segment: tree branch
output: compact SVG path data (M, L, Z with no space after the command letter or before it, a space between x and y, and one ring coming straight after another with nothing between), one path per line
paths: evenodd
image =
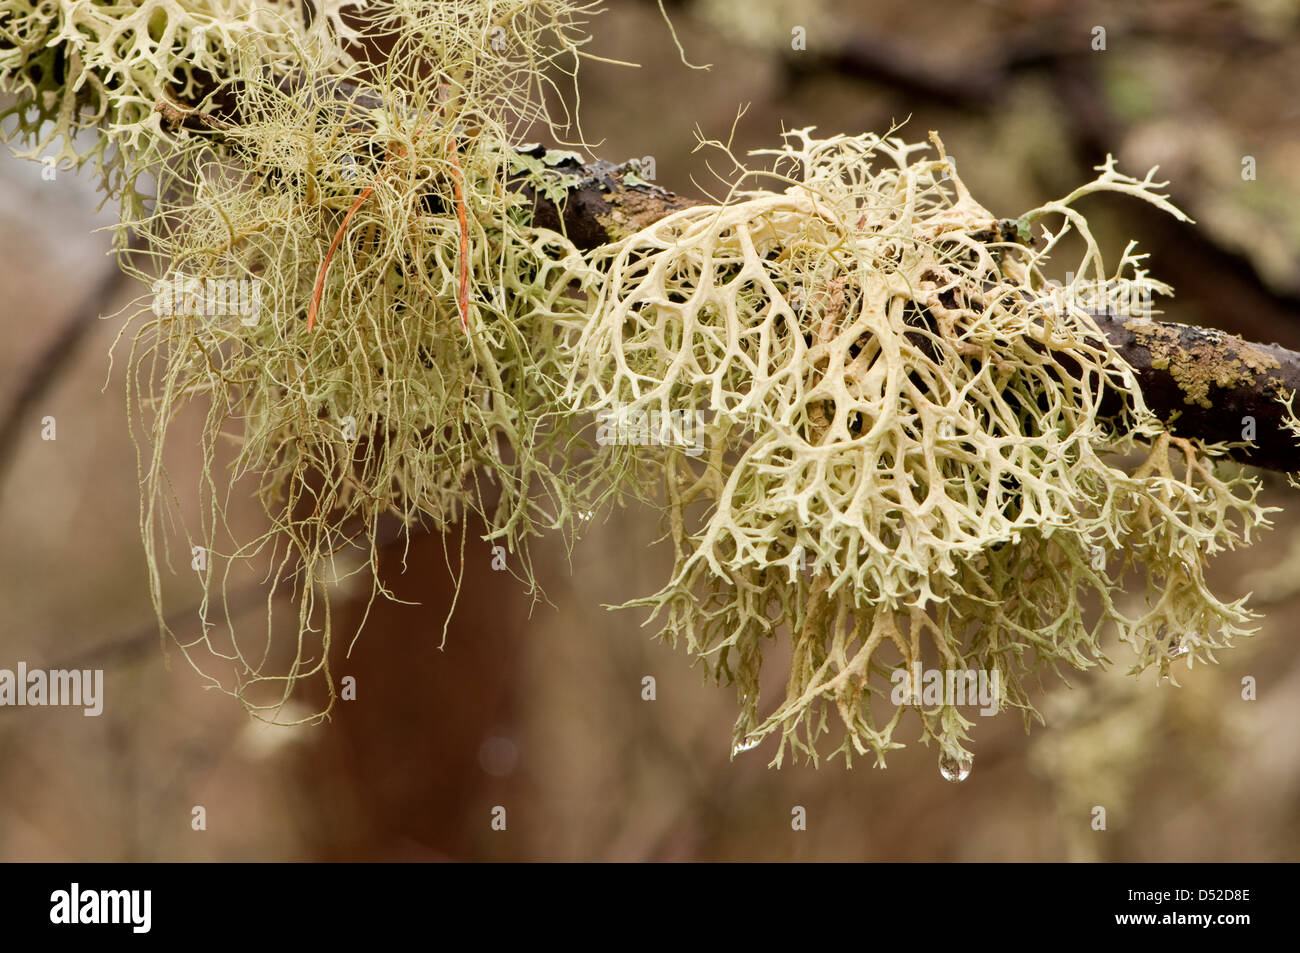
M1279 400L1300 391L1300 355L1276 345L1255 344L1216 330L1164 323L1145 324L1099 315L1098 323L1126 362L1135 369L1148 407L1175 433L1212 442L1243 442L1253 417L1255 447L1235 447L1229 454L1240 462L1281 471L1300 471L1300 441L1283 425L1285 410ZM571 182L559 204L539 192L522 175L515 180L516 188L533 202L534 224L564 232L580 249L588 250L623 238L671 213L699 203L655 185L628 184L626 176L643 171L635 160L618 166L599 159L586 164L571 157L551 167L557 179ZM197 115L192 107L178 112L173 123L219 136L219 126L240 120L225 103L216 116ZM363 101L374 93L347 82L327 80L317 86L321 95L336 99ZM885 72L898 73L902 66L861 48L856 59L872 61ZM1021 54L1022 63L1012 56L1007 71L1038 64L1039 56ZM545 154L544 147L528 146L519 151L538 157ZM954 82L940 82L931 96L953 88Z
M1274 344L1255 344L1218 330L1161 322L1142 322L1105 314L1093 316L1121 357L1135 370L1147 405L1174 433L1211 442L1242 443L1253 421L1255 446L1233 448L1229 455L1240 462L1278 471L1300 471L1300 442L1283 424L1287 412L1280 400L1300 390L1300 355ZM583 249L617 240L677 210L697 204L694 200L654 187L627 184L624 176L637 170L634 163L617 166L600 161L584 165L571 159L556 167L557 173L579 177L561 207L529 190L534 202L536 224L565 231Z
M1283 426L1288 411L1281 401L1300 391L1300 355L1274 344L1256 344L1218 330L1163 322L1139 322L1109 315L1093 315L1119 354L1136 372L1145 402L1174 433L1211 442L1239 443L1254 429L1254 448L1235 448L1229 455L1246 464L1279 471L1300 471L1300 446L1295 435Z

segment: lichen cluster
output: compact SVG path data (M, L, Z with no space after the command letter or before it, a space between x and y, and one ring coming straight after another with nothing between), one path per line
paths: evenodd
M214 78L229 76L240 53L253 56L271 72L283 74L298 58L300 48L307 47L327 71L352 62L346 43L357 36L342 16L360 0L317 0L309 21L303 4L260 0L134 0L125 3L97 0L0 0L0 89L14 97L0 115L3 139L28 158L52 158L61 166L80 166L88 161L103 177L106 193L123 201L129 215L140 212L146 197L136 187L138 178L168 156L182 137L166 127L160 104L185 103L203 95ZM78 141L79 130L94 130L96 135Z
M1108 162L1095 182L1012 223L999 220L973 200L944 150L873 136L815 138L801 130L776 155L782 191L750 191L727 203L677 212L602 253L606 281L583 339L569 392L576 408L706 419L705 453L682 446L612 446L606 453L623 480L644 479L647 492L670 473L665 501L676 561L670 582L651 597L635 600L718 679L736 683L741 711L734 734L737 751L778 735L777 764L790 748L815 759L834 718L840 725L838 753L886 755L905 711L917 711L924 741L936 740L945 764L969 764L968 721L956 704L892 703L891 674L916 668L997 672L1002 704L1033 712L1026 683L1042 667L1086 668L1106 659L1102 634L1111 625L1134 652L1137 672L1185 656L1201 659L1249 630L1250 611L1209 592L1202 573L1208 556L1246 541L1267 518L1251 478L1216 470L1217 449L1170 438L1146 409L1131 369L1117 356L1075 294L1087 281L1152 293L1167 290L1149 277L1130 246L1112 274L1074 203L1092 192L1122 191L1179 215L1151 182L1122 176ZM1047 282L1048 256L1071 231L1083 239L1084 258L1064 288ZM763 665L781 654L778 639L791 647L783 697L766 710L759 683ZM1113 596L1129 570L1144 577L1150 604L1140 613L1127 614ZM1029 228L1054 215L1063 225L1030 241Z
M155 604L165 629L163 569L193 566L202 581L202 633L180 641L187 658L211 684L238 696L257 716L274 721L305 678L322 679L332 705L330 590L352 577L370 581L371 598L386 593L377 574L378 539L421 526L442 532L475 516L486 526L486 542L505 549L509 567L536 593L527 542L544 530L572 535L590 487L580 441L560 401L570 346L584 322L594 271L564 235L534 227L518 179L551 187L513 147L519 130L542 123L559 143L574 131L571 117L546 112L546 86L576 72L588 4L566 0L432 4L409 0L349 9L345 24L334 1L304 20L297 5L150 2L136 4L48 3L4 22L22 41L5 67L34 117L19 131L43 148L50 90L63 95L59 133L96 121L153 185L146 197L120 180L109 187L124 200L121 228L144 235L149 250L127 269L152 289L131 335L128 387L141 463L142 525ZM173 429L189 408L201 410L199 517L187 523L171 474L178 450ZM289 633L271 623L237 626L228 605L232 587L260 576L268 593L291 596L298 620ZM260 531L232 527L227 505L235 494L257 496L266 516ZM355 61L346 42L358 36L387 45L378 66ZM70 66L54 73L35 49L48 42ZM97 95L73 99L87 85Z
M544 154L514 148L523 130L545 124L556 144L582 144L575 116L548 112L553 82L574 75L585 44L583 0L498 0L266 3L243 0L0 0L0 86L14 95L3 134L16 148L98 168L123 210L119 240L132 230L148 239L148 256L129 268L153 287L130 334L129 391L141 465L142 523L155 605L165 630L163 567L191 564L203 585L202 632L181 644L193 666L261 718L277 720L303 679L323 679L332 705L330 590L356 575L382 596L377 543L388 528L448 530L476 517L530 585L529 540L545 531L571 536L595 501L632 493L664 506L676 562L669 583L637 605L739 696L736 751L777 736L776 764L793 751L817 760L838 721L838 754L886 756L908 711L952 778L969 771L969 720L954 699L892 694L899 672L975 670L996 675L997 707L1034 713L1028 683L1044 669L1083 669L1105 661L1108 631L1132 648L1134 672L1202 659L1251 629L1244 601L1222 601L1205 586L1207 557L1245 542L1268 520L1252 478L1224 467L1220 448L1172 438L1146 409L1136 380L1089 315L1087 289L1115 289L1143 320L1160 285L1129 246L1110 269L1076 204L1095 192L1124 193L1181 217L1154 183L1101 166L1096 180L1015 220L998 219L974 200L936 136L930 148L893 137L789 135L764 172L744 172L726 201L669 214L631 205L616 209L619 242L582 254L564 235L534 226L526 188L563 197ZM232 581L251 572L298 609L289 639L271 623L238 630L227 602ZM187 522L172 470L177 420L199 411L199 518ZM590 414L656 422L656 439L632 441L589 439ZM261 501L265 524L252 532L229 519L229 499L248 493ZM1063 286L1048 279L1052 256L1069 236L1084 252ZM1149 604L1137 612L1115 596L1132 576L1144 582ZM760 680L775 666L786 686L773 705ZM384 50L374 63L358 53L361 39ZM94 125L101 134L87 147L72 136Z

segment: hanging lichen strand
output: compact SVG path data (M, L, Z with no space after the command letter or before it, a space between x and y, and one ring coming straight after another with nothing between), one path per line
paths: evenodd
M400 533L417 524L442 532L460 521L462 558L467 514L484 520L488 544L506 549L511 568L535 591L527 541L544 530L572 534L593 480L560 398L588 304L574 289L594 288L599 277L564 236L528 225L531 213L505 180L529 173L511 148L514 125L546 121L538 86L549 62L573 72L582 4L557 3L389 4L362 31L392 44L381 66L339 66L303 45L284 69L271 69L255 48L238 49L211 101L224 97L239 122L208 121L154 169L161 199L150 213L126 224L146 234L161 281L133 339L129 383L142 464L142 523L156 607L165 627L163 570L177 552L200 573L203 633L181 643L190 662L211 683L236 695L259 717L277 721L303 678L324 679L332 702L330 590L354 575L378 595L377 540L389 524ZM170 428L191 404L203 412L199 520L186 526L168 470L178 458ZM269 619L239 628L227 608L232 587L261 578L270 594L292 595L298 618L288 629ZM226 517L231 497L256 493L266 514L264 532L237 531Z
M735 683L741 710L734 734L737 752L778 734L775 765L792 749L816 761L836 719L839 754L873 754L882 764L906 710L918 711L922 741L936 740L944 776L958 781L970 770L969 721L951 697L931 698L914 677L922 671L984 671L999 688L998 706L1034 713L1025 682L1042 667L1082 669L1107 660L1100 641L1108 624L1132 647L1135 673L1182 656L1202 660L1251 628L1244 602L1222 602L1205 587L1206 557L1245 541L1267 518L1252 478L1218 474L1217 450L1169 437L1145 408L1136 380L1081 305L1100 284L1148 314L1150 294L1169 290L1149 277L1130 246L1110 274L1075 202L1093 192L1122 192L1183 217L1157 190L1162 183L1125 177L1108 162L1095 182L1014 222L1000 221L973 200L944 150L869 135L818 140L801 130L774 154L783 191L738 193L729 204L678 211L601 253L605 284L584 337L568 393L575 407L597 410L615 434L619 421L647 421L658 445L606 447L609 465L652 492L667 466L667 518L676 560L671 581L653 596L635 600L718 679ZM1068 285L1051 285L1044 273L1049 254L1071 232L1087 250ZM759 673L780 639L789 641L784 696L764 706ZM1124 612L1117 590L1129 569L1146 579L1147 609ZM1029 239L1034 224L1053 217L1063 225Z

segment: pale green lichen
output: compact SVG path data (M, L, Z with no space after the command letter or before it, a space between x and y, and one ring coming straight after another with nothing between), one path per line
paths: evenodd
M776 154L785 191L743 193L727 204L678 211L600 253L606 280L568 389L574 406L613 412L699 415L708 421L702 457L681 447L609 447L622 480L644 479L647 496L669 475L665 502L675 557L672 579L659 593L627 604L644 607L718 679L735 683L741 708L734 739L738 752L776 734L775 764L792 748L815 759L832 717L843 728L838 753L886 755L906 710L918 712L923 740L937 740L945 765L969 763L967 720L954 704L897 705L888 697L892 674L915 667L998 672L1003 705L1033 711L1026 682L1041 666L1083 668L1106 660L1102 635L1110 625L1136 654L1135 670L1200 657L1250 631L1251 612L1211 594L1202 575L1207 556L1246 541L1267 519L1252 479L1216 470L1217 449L1170 438L1144 406L1136 380L1081 305L1045 294L1046 257L1069 231L1082 237L1086 253L1075 278L1160 291L1128 249L1112 276L1074 203L1092 193L1117 190L1173 211L1152 181L1124 177L1108 162L1095 182L1024 217L1060 216L1065 224L1035 251L1001 240L998 220L974 201L945 158L915 158L927 147L869 135L818 140L801 130ZM793 651L782 698L768 706L760 696L760 674L780 637ZM1112 598L1127 571L1144 574L1151 605L1130 616ZM1123 408L1117 418L1100 413L1108 394ZM1089 591L1100 607L1084 611Z
M0 91L12 94L14 99L0 114L4 138L22 155L77 167L90 161L103 178L108 195L122 199L128 215L140 214L148 197L137 192L136 182L188 137L183 130L165 128L164 110L202 97L212 81L229 75L239 54L253 55L272 76L281 76L300 60L300 48L307 48L327 71L351 63L344 44L357 35L344 21L343 12L365 0L315 0L309 23L302 3L261 0L0 0ZM88 145L78 145L77 131L95 129Z
M1202 658L1250 629L1244 601L1220 602L1203 580L1206 557L1246 541L1268 520L1252 479L1217 469L1218 450L1170 437L1146 410L1135 378L1081 306L1052 306L1044 266L1067 233L1084 240L1073 289L1096 280L1140 292L1165 292L1128 249L1110 274L1076 202L1097 191L1122 192L1181 216L1152 182L1120 175L1108 160L1097 180L1006 225L973 200L947 156L891 137L794 135L775 155L781 192L758 190L663 217L642 190L622 189L601 221L619 241L584 257L564 236L532 226L529 207L506 184L516 174L555 199L572 183L554 175L566 154L522 158L510 145L521 130L550 120L543 94L555 75L575 70L589 3L559 0L312 4L202 0L0 0L0 83L15 96L4 135L31 154L96 164L124 208L123 228L143 231L163 275L256 289L257 314L206 311L191 298L144 315L133 342L130 385L141 454L142 524L159 618L167 554L202 549L203 632L181 644L194 667L263 718L278 719L303 678L322 677L332 700L330 586L357 573L385 595L375 570L381 518L444 529L475 513L531 580L526 542L544 529L573 534L578 516L604 495L663 490L676 563L670 583L641 604L740 698L736 749L778 736L777 764L791 747L815 759L832 717L843 727L840 753L885 755L905 712L914 710L950 774L960 777L971 723L952 702L892 701L885 685L914 666L987 670L1000 676L1001 706L1033 711L1027 682L1042 667L1084 668L1107 660L1101 637L1109 625L1133 648L1136 672ZM574 416L596 410L706 417L703 447L611 447L589 456ZM294 597L298 616L284 651L271 624L237 632L224 600L229 579L248 565ZM203 410L200 522L186 526L168 472L173 423L190 404ZM226 518L229 496L250 483L265 509L266 531L241 535ZM760 697L759 675L781 636L792 651L784 696L773 706ZM355 31L394 40L381 65L355 64L345 51ZM1144 576L1151 604L1134 615L1113 598L1127 571ZM1063 225L1028 249L1029 229L1050 216ZM101 135L82 152L70 137L92 125ZM469 275L464 333L457 297L462 269ZM148 196L136 188L146 170L158 181ZM305 327L319 281L318 326ZM221 100L239 122L214 115Z
M304 679L321 679L333 704L331 582L357 574L380 596L377 542L386 519L405 532L422 525L443 532L475 515L486 525L485 542L505 549L511 569L536 593L528 542L544 530L573 536L595 482L559 396L588 304L574 289L594 288L600 278L564 235L530 225L530 208L506 182L520 170L512 130L547 118L537 87L549 61L572 71L582 4L567 2L427 4L411 1L385 5L368 32L392 31L395 39L382 69L339 66L302 45L285 74L314 80L285 82L250 48L225 67L225 87L239 120L198 131L156 171L163 203L127 225L145 234L159 273L255 290L257 313L211 312L193 301L144 313L132 345L130 385L142 467L143 527L155 600L164 626L161 574L170 552L203 548L204 631L182 646L195 669L261 717L276 720ZM182 522L169 477L173 422L191 403L203 408L201 514L196 526ZM229 588L250 567L266 575L269 592L291 593L298 611L296 630L284 646L267 623L240 630L224 610ZM228 525L228 499L237 487L257 494L268 520L264 532L240 535ZM465 314L458 303L463 268L467 279ZM307 317L316 295L320 305L311 330Z

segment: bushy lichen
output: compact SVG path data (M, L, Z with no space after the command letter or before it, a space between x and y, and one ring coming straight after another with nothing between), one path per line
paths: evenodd
M778 734L777 764L790 746L814 759L832 714L839 718L844 756L873 752L882 762L905 710L918 711L924 741L936 740L946 763L969 763L967 720L954 704L898 704L889 697L893 673L919 668L997 672L1005 706L1033 710L1025 683L1041 666L1083 669L1105 660L1102 633L1111 624L1136 653L1136 670L1199 657L1251 630L1243 602L1222 602L1207 589L1202 572L1207 556L1247 540L1266 519L1251 478L1217 471L1218 450L1169 437L1147 410L1131 369L1116 355L1077 296L1084 282L1125 283L1129 292L1163 292L1129 248L1112 276L1074 203L1091 192L1122 191L1178 214L1150 181L1124 177L1108 162L1095 182L1021 218L1026 225L1056 214L1065 224L1036 250L1007 240L998 219L973 200L947 155L914 158L927 147L874 136L815 138L801 130L777 154L783 192L746 192L730 203L676 212L602 253L606 284L583 339L569 392L575 408L707 419L704 454L679 446L608 448L623 479L648 478L647 493L668 469L667 507L676 568L660 592L627 605L650 607L670 640L681 638L714 678L735 682L741 707L734 740L738 751ZM1044 276L1048 255L1070 230L1084 238L1085 256L1071 284L1053 289ZM759 674L783 632L792 652L783 700L763 711ZM1127 616L1112 597L1129 569L1143 574L1152 603L1145 613ZM1097 597L1098 611L1085 611L1089 591Z
M161 283L133 341L130 380L142 461L143 525L154 596L163 619L161 571L171 549L202 550L205 631L183 646L190 661L215 684L239 696L259 716L274 720L303 678L324 678L332 701L330 583L354 574L370 577L372 599L385 591L377 573L377 540L388 517L404 532L419 524L441 532L475 514L487 525L486 541L508 551L511 568L536 592L527 542L543 530L573 534L591 486L578 437L560 400L572 346L589 307L580 292L598 280L588 262L562 234L532 226L526 201L506 183L520 172L512 129L547 118L538 90L546 60L577 53L579 4L549 0L542 3L386 4L367 26L368 36L392 35L383 67L340 66L301 44L286 70L270 70L257 49L241 49L208 101L222 100L238 122L215 118L155 168L160 204L127 225L146 235ZM287 651L265 631L238 632L223 609L231 579L249 565L265 573L269 591L292 593L299 617ZM166 457L172 425L182 407L204 407L202 509L198 526L179 526ZM228 526L227 502L236 485L256 491L267 517L265 532L242 537ZM247 289L240 308L212 306L213 289Z
M344 10L364 4L364 0L315 0L310 21L303 3L250 0L0 0L0 91L13 94L13 100L0 114L4 138L22 155L78 167L89 161L103 177L107 193L123 201L129 216L140 213L147 197L135 188L140 176L165 159L187 134L165 125L165 111L205 96L215 77L229 76L240 53L254 56L270 74L282 76L299 61L300 49L306 46L326 70L350 64L346 43L357 36L343 19ZM77 131L94 128L97 135L78 141Z

